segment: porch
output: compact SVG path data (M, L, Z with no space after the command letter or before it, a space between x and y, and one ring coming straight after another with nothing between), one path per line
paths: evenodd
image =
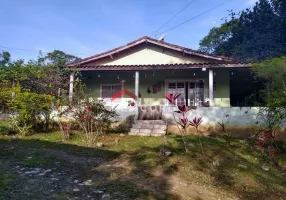
M230 107L230 95L229 78L230 70L226 69L210 69L203 68L199 69L194 69L182 70L178 69L174 70L155 70L133 71L82 71L83 80L87 87L89 95L94 99L103 100L106 104L106 106L129 107L148 106L160 106L162 107L169 106L169 102L164 98L167 93L177 93L181 94L176 103L177 105L184 104L188 106L207 107Z
M239 105L235 99L231 99L231 93L236 98L238 95L240 99L246 99L230 89L232 88L240 88L240 94L243 94L243 88L248 88L247 91L252 87L253 78L249 69L249 64L191 64L180 66L175 64L166 66L158 65L160 66L115 66L81 67L82 78L88 89L89 96L94 99L105 101L106 106L116 107L120 115L120 120L123 121L128 115L135 115L138 120L159 120L164 118L168 118L169 113L171 112L169 103L165 98L166 93L177 93L181 94L175 103L177 105L184 104L188 106L196 106L198 111L207 116L206 111L215 110L211 107L215 107L216 113L210 112L218 117L220 108L224 108L228 114L232 111L231 107ZM70 91L70 98L72 98L73 84L74 77L71 74ZM145 112L149 112L147 116L142 116L142 107ZM231 83L235 83L234 87Z
M135 120L149 120L162 120L169 123L173 121L172 113L174 109L165 98L165 95L169 93L177 93L181 94L175 103L177 105L184 104L188 106L195 106L198 108L188 113L187 117L191 119L195 117L203 117L203 126L205 130L212 130L218 121L227 120L230 126L241 127L251 126L261 120L257 119L259 108L253 107L253 104L241 106L237 99L241 100L245 104L247 95L252 94L256 87L254 79L249 68L250 64L232 64L194 64L158 66L154 67L154 65L148 66L95 66L81 67L82 78L88 89L89 96L94 99L105 101L106 106L115 107L120 116L119 121L125 121L128 116L135 116ZM144 135L152 134L155 126L162 125L156 123L153 128L149 128L143 122L145 131ZM73 83L74 77L71 75L70 96L72 99ZM162 130L156 134L154 135L162 135ZM139 125L135 123L134 127Z

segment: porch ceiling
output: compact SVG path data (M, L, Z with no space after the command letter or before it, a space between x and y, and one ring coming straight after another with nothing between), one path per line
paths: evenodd
M230 62L225 62L223 63L193 63L185 64L181 63L175 64L163 64L143 65L110 65L90 66L80 66L76 68L80 70L81 71L136 71L157 70L178 70L191 69L212 68L250 68L253 64L254 63L240 62L234 62L228 63Z

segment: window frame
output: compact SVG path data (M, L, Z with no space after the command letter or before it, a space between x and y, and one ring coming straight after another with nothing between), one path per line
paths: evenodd
M100 98L101 100L108 99L113 99L111 98L103 98L102 95L102 86L120 86L122 91L123 87L122 84L115 83L113 84L100 84ZM120 96L120 101L122 98L122 96Z
M169 87L168 88L169 84L169 83L173 83L173 82L175 83L188 82L188 84L191 82L200 82L198 81L203 80L205 84L204 85L204 101L208 100L209 96L208 93L209 89L208 80L207 78L193 78L191 79L169 79L165 80L165 95L167 95ZM167 99L165 99L165 106L170 106L170 105ZM188 96L188 99L186 99L184 100L189 102L187 103L191 103L188 101L190 100ZM189 91L189 84L188 86L188 93ZM176 100L176 104L177 106L177 102ZM186 88L186 85L185 86ZM188 95L189 97L189 94Z

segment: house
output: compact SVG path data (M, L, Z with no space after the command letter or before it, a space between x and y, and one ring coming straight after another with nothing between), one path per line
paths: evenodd
M213 55L172 44L145 36L123 46L89 57L68 64L69 67L77 67L82 73L84 80L94 99L101 99L105 102L107 106L116 106L121 116L122 120L128 116L134 114L137 119L143 119L150 120L168 118L172 110L168 102L164 97L168 93L181 93L180 97L176 101L176 105L183 104L199 107L191 114L204 116L204 121L214 123L227 115L242 116L235 122L236 124L255 123L256 117L257 109L234 107L242 102L246 102L245 97L253 92L249 87L253 82L253 77L250 70L251 63L247 63L231 58ZM74 77L71 74L70 98L72 98L72 85ZM247 112L249 117L243 115Z

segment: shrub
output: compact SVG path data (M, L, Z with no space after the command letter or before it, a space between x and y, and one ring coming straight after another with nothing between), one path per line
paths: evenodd
M97 137L98 136L106 133L110 128L113 119L117 118L118 114L116 113L115 109L108 109L104 104L102 101L92 101L82 100L77 103L73 108L73 116L75 120L79 125L84 132L86 136L88 143L89 147L93 145Z
M132 126L134 123L135 119L135 115L131 115L127 117L126 118L123 122L120 123L116 129L118 130L116 131L121 133L124 132L129 132L132 127Z
M8 122L1 122L0 120L0 134L3 134L8 135L10 132L10 127Z
M43 120L46 116L50 114L52 109L51 105L52 97L49 95L40 94L34 93L28 91L24 91L17 94L16 94L14 98L9 101L8 105L12 115L11 116L11 124L15 126L19 131L22 135L27 135L29 131L35 129L38 123Z
M270 130L268 130L261 133L257 136L255 143L256 146L266 158L272 162L273 164L278 165L277 155L278 149L277 150L277 145L275 145L276 134L276 130L274 129Z

